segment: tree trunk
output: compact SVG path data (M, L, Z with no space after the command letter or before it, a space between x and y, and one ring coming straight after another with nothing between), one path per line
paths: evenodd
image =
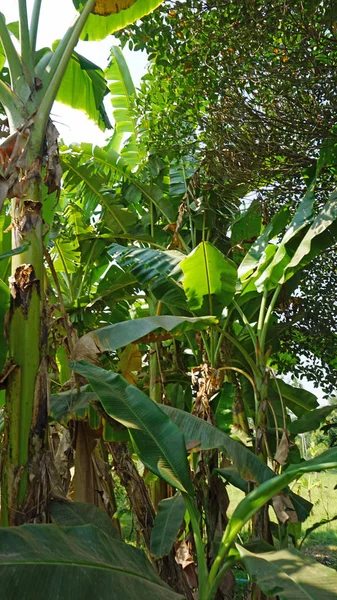
M7 381L4 443L2 469L2 525L16 525L37 520L42 522L47 520L47 504L49 487L48 476L48 422L47 327L44 297L43 272L43 227L41 193L41 173L40 162L37 158L33 163L23 179L26 183L22 200L16 197L12 202L12 248L16 249L25 244L28 248L13 257L10 283L11 297L7 330L10 360Z

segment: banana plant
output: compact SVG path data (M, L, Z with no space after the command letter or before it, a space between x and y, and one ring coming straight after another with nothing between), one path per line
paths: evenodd
M198 591L200 600L213 600L226 572L233 564L242 560L247 570L255 579L263 590L269 594L277 593L281 598L295 599L302 588L309 595L315 591L317 598L334 597L337 581L336 572L310 560L311 574L309 582L304 570L309 566L305 557L296 552L297 572L291 571L283 550L275 551L271 546L249 547L245 548L237 543L237 537L244 525L261 508L276 495L289 494L288 485L304 473L337 468L336 449L332 449L313 459L289 467L283 474L277 475L259 458L242 445L203 420L178 409L163 407L151 401L149 397L126 381L119 375L82 361L71 365L74 370L88 380L105 413L126 426L137 454L147 468L178 490L190 518L193 531L198 564ZM249 480L253 478L260 483L236 508L225 530L211 569L207 568L203 538L200 532L201 517L196 504L193 483L191 478L187 448L192 440L199 450L215 447L224 452L236 464L244 479ZM180 500L174 497L172 501L177 512L169 520L170 509L158 513L156 528L164 527L161 531L167 548L158 550L158 531L154 528L153 548L160 552L168 551L181 522L183 512ZM173 530L167 533L169 523ZM295 553L289 552L289 558Z
M22 249L13 256L10 282L11 300L8 324L8 345L10 358L3 375L7 390L6 405L5 450L2 468L2 524L9 525L45 517L48 491L47 428L48 385L47 366L47 323L44 286L43 261L43 237L46 233L44 217L44 204L47 195L59 191L61 175L56 129L49 116L55 98L70 103L70 96L79 99L75 107L87 110L102 126L106 125L102 103L106 90L106 83L101 71L73 51L81 35L88 39L101 39L154 9L160 2L153 0L139 0L132 2L112 3L108 0L101 2L91 0L74 2L80 14L62 39L50 49L39 51L36 46L41 0L35 0L30 22L28 18L26 0L19 0L19 52L13 41L4 16L0 13L0 36L2 53L7 59L10 81L0 80L0 102L8 119L8 136L1 145L0 206L7 198L11 200L12 250ZM85 96L89 105L84 104L81 90L71 90L78 73L82 75L81 83L89 93Z

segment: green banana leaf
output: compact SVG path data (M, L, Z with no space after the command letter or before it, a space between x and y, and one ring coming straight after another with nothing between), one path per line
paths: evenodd
M151 553L160 558L169 554L176 539L178 533L183 521L186 509L185 503L183 497L179 493L171 498L167 498L161 501L158 506L158 512L154 522L154 526L151 533L150 547Z
M90 525L75 526L37 525L26 525L19 527L0 529L0 561L1 597L5 600L16 600L20 598L27 600L45 600L46 598L68 600L79 598L83 600L91 600L98 597L102 600L127 600L155 598L159 600L173 600L181 597L166 586L152 568L143 551L112 538L100 528Z
M245 481L249 481L260 484L276 477L275 472L256 456L254 452L210 424L193 415L181 410L164 405L160 405L161 410L163 410L182 431L187 445L192 444L196 449L205 450L218 449L231 459L239 475ZM310 514L312 507L311 503L292 492L288 491L296 511L299 521L303 522ZM231 483L240 489L244 486L243 482L239 479L232 478Z
M76 390L71 390L57 394L51 395L49 412L50 418L66 426L71 420L78 421L87 419L91 428L96 430L100 428L103 420L92 405L99 401L97 395L89 389L89 386L83 386L79 392ZM122 442L129 441L129 434L127 429L118 423L114 427L104 420L102 435L104 441L109 441Z
M276 404L280 402L279 393L280 391L284 405L292 411L298 418L305 414L318 408L319 404L317 398L313 393L301 388L297 388L279 378L275 378L277 380L271 379L270 386L270 393L272 402Z
M88 41L92 41L101 40L106 38L113 33L124 28L134 22L151 12L161 4L161 1L155 0L118 0L113 2L110 0L105 0L105 2L101 1L101 5L107 5L107 16L102 16L99 14L90 14L84 27L81 34L81 39ZM80 10L85 3L85 0L73 0L74 7Z
M120 48L114 45L111 49L111 62L105 73L111 95L111 101L115 126L113 135L107 147L121 153L131 167L135 167L140 164L141 154L137 141L137 133L136 121L132 114L133 101L136 95L136 91L126 62ZM128 137L127 145L122 149L125 137Z
M293 276L295 272L307 265L310 261L327 248L335 244L337 236L337 191L332 193L324 207L317 216L313 219L313 210L314 196L311 187L307 192L286 232L277 247L276 252L274 247L271 257L263 264L259 263L259 267L253 276L250 286L253 282L257 290L261 292L265 288L272 289L277 285L283 283ZM247 261L246 266L238 268L241 279L247 272ZM259 246L259 239L255 244ZM253 266L250 261L249 266Z
M88 417L88 409L91 402L97 401L97 397L95 393L89 389L89 386L83 386L78 393L76 389L52 395L50 401L50 416L58 422L65 425L71 420L82 420Z
M15 255L20 254L23 252L27 250L30 245L30 243L28 242L26 242L20 246L1 254L0 256L0 260L7 259Z
M235 487L239 489L247 495L249 491L249 487L247 482L239 475L238 471L235 467L231 466L224 468L214 469L214 471L220 475L224 479Z
M127 176L127 166L122 162L121 156L114 152L114 162L110 162L105 165L107 173L100 171L99 167L102 163L97 164L91 153L83 154L82 147L77 147L73 146L70 154L68 148L63 148L61 154L64 182L64 187L69 193L79 188L86 199L91 201L94 207L101 205L104 209L104 217L110 217L110 225L116 231L128 234L127 229L123 221L126 216L125 211L121 214L120 207L116 206L110 194L106 193L107 187ZM113 151L109 151L110 158Z
M5 64L6 60L6 55L5 55L2 43L0 41L0 71L2 70Z
M123 424L128 428L137 453L147 468L176 488L193 496L194 492L190 476L184 437L179 429L160 408L158 404L154 402L140 390L131 385L118 374L109 372L81 360L70 365L73 370L89 380L92 388L99 398L106 413Z
M243 243L247 243L252 238L260 236L262 225L261 208L259 200L255 200L250 204L249 208L239 215L231 227L231 237L230 239L232 246Z
M80 263L81 258L79 250L79 246L76 237L74 240L69 242L63 241L58 241L53 251L54 267L56 272L62 272L75 273L77 270Z
M235 389L232 383L225 382L222 386L216 398L212 402L215 409L215 423L217 427L224 432L228 434L230 433L231 427L233 420L233 404L235 400Z
M326 418L332 411L337 409L337 405L328 405L310 411L303 414L302 416L288 424L288 429L292 435L296 435L307 432L317 430L324 422Z
M145 284L154 279L159 280L166 281L167 276L174 270L184 257L183 253L176 251L161 251L151 248L139 248L135 246L127 247L114 243L108 249L108 253L114 261L117 261L122 267L127 269L140 283Z
M269 289L273 289L280 281L283 276L284 271L290 262L296 248L301 240L301 237L313 220L313 209L315 198L311 187L306 193L282 239L277 245L277 249L272 260L259 277L255 281L255 285L258 291L262 291L266 285ZM292 247L295 243L295 248Z
M237 270L234 262L228 259L214 246L209 242L201 242L185 259L181 261L180 266L184 274L183 285L188 302L191 311L197 311L202 308L205 298L208 299L207 311L213 314L213 298L218 299L221 303L221 310L230 303L233 297L235 290L237 278Z
M109 93L103 70L99 67L87 59L76 52L73 53L61 82L57 95L56 100L75 109L83 111L92 120L104 131L112 128L104 107L104 96ZM53 49L54 51L59 43L53 43Z
M188 331L200 331L216 323L217 319L214 317L186 317L164 316L155 316L125 321L104 327L91 332L81 339L92 338L100 352L113 351L125 346L142 338L154 332L170 332L172 336L179 335Z
M254 514L274 496L278 494L294 480L305 473L315 471L320 471L337 468L337 448L333 448L325 452L311 460L302 462L296 465L292 465L282 474L272 478L258 486L243 499L236 508L227 525L223 540L223 544L229 547L233 542L245 523L247 523ZM336 585L337 583L337 574L336 576Z
M265 594L269 596L276 596L282 600L332 600L337 599L337 574L335 570L320 564L310 557L302 554L294 549L287 549L261 552L262 544L256 543L256 552L236 545L244 565L251 578L255 581Z
M151 248L139 248L135 246L127 247L116 244L112 244L108 250L111 257L115 261L131 274L144 286L148 287L155 297L170 308L174 307L186 311L188 308L185 294L180 284L178 283L182 275L179 264L185 255L178 251L162 251Z
M97 201L113 215L113 203L111 202L109 194L103 193L105 188L115 182L124 179L132 183L140 193L144 201L148 203L152 203L169 224L175 221L176 214L171 203L163 202L163 193L159 186L155 184L148 185L141 182L137 176L131 172L131 167L123 156L111 148L107 150L91 144L83 143L81 146L72 148L73 152L70 156L67 148L62 154L62 163L64 171L67 172L65 179L65 184L68 189L74 188L77 185L81 185L87 194L97 196ZM120 222L121 232L128 233L122 222ZM102 178L102 172L106 173L106 178Z
M238 276L241 281L245 281L249 277L257 270L259 266L265 263L266 254L265 253L270 241L283 231L285 227L288 223L290 218L289 207L285 206L279 210L258 238L252 245L243 260L238 269Z
M82 502L58 501L55 500L50 503L49 507L51 516L54 523L60 526L93 525L105 533L110 537L115 539L121 541L120 535L106 511L99 508L93 505Z
M181 430L184 434L186 444L188 445L193 443L198 450L210 450L216 448L220 450L231 459L242 477L247 481L251 481L257 483L261 483L275 476L275 473L249 449L229 436L205 421L184 411L164 405L160 405L161 410L166 413Z
M322 251L336 243L337 232L336 228L337 210L337 191L334 191L330 196L326 204L314 220L311 226L305 235L298 247L290 262L285 269L281 282L287 281L297 270L302 268L306 265L316 256Z

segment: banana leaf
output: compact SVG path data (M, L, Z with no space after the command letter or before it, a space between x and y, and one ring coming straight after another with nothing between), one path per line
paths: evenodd
M113 33L124 28L134 22L151 12L161 4L161 1L155 0L100 0L100 2L96 2L96 9L92 10L94 14L90 14L81 34L81 39L89 41L103 40ZM83 0L73 0L74 5L79 11L86 2Z
M107 326L89 333L83 336L82 340L89 337L93 339L100 352L113 351L125 346L153 333L170 332L173 337L188 331L200 331L218 322L215 317L195 317L156 316L154 317L148 317L126 321Z
M187 445L193 444L196 450L210 450L216 448L223 452L227 457L231 459L240 477L231 479L231 483L240 489L244 488L244 482L249 481L260 484L276 477L275 472L256 456L254 452L210 424L193 415L181 410L164 405L159 406L174 421L184 434ZM309 517L313 505L310 502L288 490L291 499L296 511L299 521L302 522Z
M337 599L337 574L335 570L320 564L310 557L302 554L294 549L288 549L261 552L264 546L260 543L256 543L256 552L252 551L255 545L251 545L249 549L236 544L244 565L251 578L255 581L265 594L269 596L276 596L282 600L332 600Z
M183 497L179 493L171 498L167 498L161 501L158 506L158 511L151 534L150 550L158 559L169 554L175 541L185 515L186 507Z
M206 300L207 312L214 314L213 309L213 298L216 298L221 304L221 310L231 302L235 291L237 278L237 270L234 262L225 257L218 249L209 242L201 242L188 256L181 261L180 266L184 274L183 283L184 290L187 297L190 310L197 311L201 309Z
M101 529L91 525L71 526L41 525L26 525L19 527L0 529L0 561L1 597L5 600L16 600L20 598L27 600L44 600L48 598L67 600L78 598L85 600L91 600L98 597L102 600L127 600L155 598L159 600L173 600L181 597L166 586L152 568L143 551L115 539Z
M193 496L194 492L190 476L184 437L179 429L160 408L157 404L141 391L127 382L117 373L111 373L81 360L70 365L73 370L89 380L92 388L99 398L106 413L127 427L138 455L147 468L176 488Z

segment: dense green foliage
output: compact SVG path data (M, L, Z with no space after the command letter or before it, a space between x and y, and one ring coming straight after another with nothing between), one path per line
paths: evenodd
M67 36L55 47L35 53L32 30L29 48L22 40L22 58L15 52L0 14L1 101L14 139L21 141L19 121L28 87L33 85L25 149L9 149L7 136L1 149L0 193L4 202L0 223L0 350L3 415L2 524L22 527L0 529L5 600L28 589L26 597L92 595L99 586L101 597L191 598L197 590L199 600L231 598L236 583L232 570L239 562L250 578L250 596L256 600L272 595L294 600L314 593L317 600L336 597L337 573L300 554L301 529L313 505L290 487L303 474L337 468L335 446L306 461L297 435L332 428L335 403L321 408L315 394L285 382L281 374L305 375L329 392L335 383L336 358L335 253L337 238L337 195L335 188L335 77L337 16L331 3L240 2L236 3L168 2L134 25L129 23L156 8L155 0L138 0L125 10L103 18L90 13L91 0L83 8L72 48ZM24 78L37 73L48 91L53 86L49 68L56 65L53 97L83 110L103 128L115 124L104 148L87 143L58 147L38 84ZM137 93L120 48L113 47L106 72L73 51L77 37L95 39L121 28L121 42L148 52L151 67ZM135 524L137 543L148 555L121 540L123 509L115 497L127 499ZM39 188L34 201L44 212L39 228L20 226L20 211ZM24 283L25 302L18 302L17 269L36 269L38 241L41 275ZM228 485L246 494L228 519ZM37 130L44 161L37 177L35 169ZM241 533L249 521L252 543L243 545ZM31 386L20 401L22 372ZM10 229L19 230L21 243L12 243ZM25 25L25 2L20 3L21 31ZM110 93L111 118L102 101ZM11 68L10 86L4 60L5 53ZM46 124L40 129L36 115L43 114ZM47 386L51 392L47 429ZM269 518L268 507L274 508L274 522ZM33 582L42 581L38 593Z

